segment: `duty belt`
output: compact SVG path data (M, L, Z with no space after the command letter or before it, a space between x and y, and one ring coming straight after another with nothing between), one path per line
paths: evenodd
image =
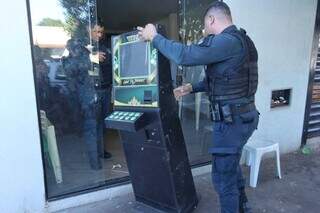
M254 103L250 103L248 104L228 104L224 105L216 104L215 105L211 107L211 113L213 122L214 121L224 121L232 123L233 121L233 116L239 115L255 110L256 108Z

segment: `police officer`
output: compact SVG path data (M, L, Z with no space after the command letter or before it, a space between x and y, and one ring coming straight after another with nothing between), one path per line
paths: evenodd
M90 165L93 170L98 170L102 169L102 165L99 157L98 148L99 148L97 143L98 139L98 132L97 134L98 127L97 116L99 111L100 111L99 107L98 96L96 91L94 87L94 82L88 71L91 69L91 64L89 54L90 54L89 50L85 47L84 42L77 38L73 38L68 41L66 47L69 52L68 56L63 58L62 62L67 76L68 86L70 93L70 98L74 108L76 110L79 105L79 113L76 114L83 117L82 122L82 135L88 152L89 160Z
M102 151L103 144L104 140L104 118L107 117L111 110L111 103L112 81L112 67L111 52L109 43L105 37L105 31L104 26L100 23L102 22L98 22L93 24L91 30L90 29L91 37L93 42L92 44L91 57L90 57L94 67L99 71L98 77L95 82L95 88L98 94L99 102L101 105L101 111L98 117L98 143L100 146ZM104 153L99 153L106 159L113 157L110 153L105 150L104 149Z
M189 66L198 65L206 65L206 76L204 80L196 84L189 84L179 87L174 90L175 97L179 98L190 93L201 92L207 91L211 103L213 123L213 137L212 144L209 150L212 155L212 178L213 184L219 196L221 211L223 213L251 212L247 204L247 199L244 188L245 184L239 164L240 156L244 145L257 127L259 118L259 114L255 107L254 98L257 87L258 79L258 70L257 65L258 55L254 44L243 29L239 30L233 25L231 13L228 5L222 2L216 1L209 6L205 13L204 20L204 28L205 39L200 45L184 45L180 43L168 40L157 33L155 26L151 24L138 28L141 38L147 41L152 41L153 45L164 55L175 62L176 64Z

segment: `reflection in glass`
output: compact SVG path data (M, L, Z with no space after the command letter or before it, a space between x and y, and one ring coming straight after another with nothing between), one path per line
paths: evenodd
M212 124L210 120L209 101L206 93L197 93L186 96L179 102L180 114L184 134L187 146L189 157L192 164L202 163L211 160L207 150L212 140ZM210 3L212 3L212 0L185 0L181 2L180 25L180 29L179 31L180 37L184 43L189 45L195 43L200 43L203 38L202 30L203 28L203 14ZM195 66L193 67L183 67L181 71L178 74L177 79L181 79L179 84L194 83L202 80L205 76L205 66Z
M41 120L42 143L45 161L45 172L48 196L50 198L104 185L108 180L128 176L127 170L117 133L112 131L106 131L104 127L104 119L111 110L111 52L104 35L104 27L97 21L95 0L49 0L45 1L37 0L30 0L30 13L32 24L34 68L37 92L37 99Z
M120 141L117 132L104 129L103 120L111 111L112 107L111 98L112 83L111 43L111 37L121 33L131 31L134 27L143 25L150 22L163 24L167 30L168 37L172 39L179 39L188 44L197 42L201 38L202 20L202 13L211 0L160 0L145 1L146 5L133 4L129 7L123 7L122 1L116 0L98 0L98 8L95 0L29 0L33 42L33 55L39 114L41 118L42 142L45 161L45 169L48 197L51 198L104 185L116 179L129 176ZM188 95L180 104L182 114L181 119L190 159L194 163L206 161L207 144L211 139L211 128L208 116L208 102L205 94ZM184 72L177 72L177 83L179 75L184 79L179 83L196 82L204 77L203 67L184 68ZM146 15L145 11L149 11L158 8L156 13ZM98 22L97 11L104 24ZM178 22L180 16L180 29ZM172 69L173 76L176 71Z

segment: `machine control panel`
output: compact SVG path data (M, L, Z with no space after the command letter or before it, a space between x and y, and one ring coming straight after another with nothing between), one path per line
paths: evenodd
M144 123L145 119L144 118L144 113L140 112L120 111L115 111L105 119L106 126L109 128L113 128L115 129L127 131L131 131L135 132L139 130L140 126Z
M111 120L118 121L130 122L134 122L139 119L142 115L144 113L136 112L126 112L117 111L113 112L111 115L110 114L108 118Z

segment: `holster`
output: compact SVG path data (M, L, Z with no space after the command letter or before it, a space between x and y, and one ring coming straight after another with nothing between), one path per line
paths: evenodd
M231 105L231 104L222 105L215 103L217 104L212 105L211 103L210 108L211 120L216 122L223 121L226 123L233 123L233 117L236 115L240 115L247 112L254 110L255 110L255 106L254 103L244 104L240 105L242 104Z
M212 121L217 122L222 121L223 119L220 108L219 104L215 103L217 104L212 105L214 104L210 104L210 115L212 116L210 116Z

